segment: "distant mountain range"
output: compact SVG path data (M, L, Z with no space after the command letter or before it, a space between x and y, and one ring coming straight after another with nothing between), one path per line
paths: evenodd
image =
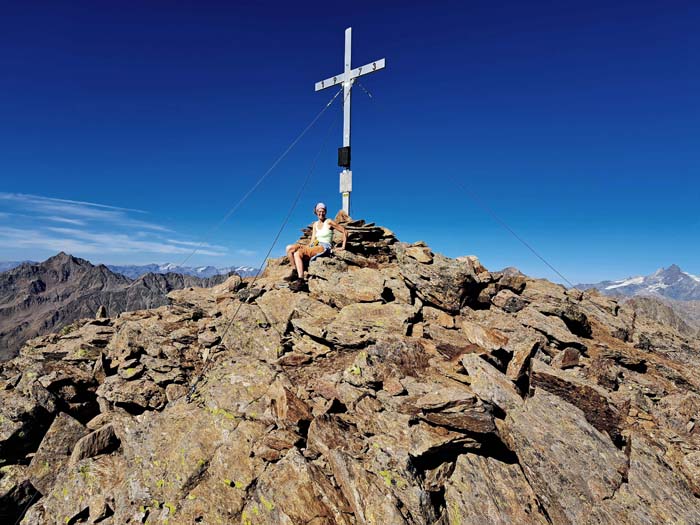
M207 278L175 273L148 273L140 275L135 280L114 271L103 265L95 266L88 261L64 253L60 253L41 263L24 263L0 274L0 362L16 355L24 342L33 337L58 330L81 318L94 317L100 306L105 306L108 315L115 316L124 311L153 308L167 304L166 294L172 290L188 287L209 287L224 281L228 275L217 275Z
M248 266L239 266L221 267L207 266L195 267L181 266L171 263L163 264L133 265L106 265L110 270L134 279L144 274L149 273L165 274L166 273L176 273L186 275L190 275L202 278L207 278L219 275L227 275L233 272L238 274L242 277L247 277L256 275L259 269Z
M202 278L209 278L218 275L227 275L233 272L237 273L242 277L248 277L256 275L259 269L248 266L236 266L222 267L206 266L194 267L182 266L171 263L163 264L131 265L106 265L111 271L128 277L131 279L136 279L142 275L150 273L160 274L175 273L194 276ZM39 264L34 261L0 261L0 272L8 271L24 263Z
M633 277L615 281L605 281L593 284L578 284L575 288L582 289L596 288L606 295L637 296L652 296L681 301L700 301L700 277L685 272L678 266L674 264L666 268L662 268L650 275Z

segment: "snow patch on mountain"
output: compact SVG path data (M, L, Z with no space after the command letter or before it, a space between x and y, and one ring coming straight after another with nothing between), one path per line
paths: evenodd
M608 290L635 284L641 284L644 279L643 275L638 277L631 278L624 280L620 281L616 281L615 284L606 287L604 288Z
M683 272L684 274L692 279L697 282L700 283L700 277L696 276L686 272Z

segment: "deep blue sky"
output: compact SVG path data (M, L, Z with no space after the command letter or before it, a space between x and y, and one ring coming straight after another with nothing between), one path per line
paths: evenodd
M333 215L340 205L335 151L342 141L340 99L223 227L210 231L330 99L334 90L314 92L313 83L343 71L343 29L353 26L353 67L386 56L387 69L361 79L372 100L357 85L353 92L353 216L390 227L404 241L424 240L436 251L451 256L476 254L490 270L513 265L529 274L561 281L473 200L484 203L573 283L644 274L672 263L700 275L700 221L698 217L700 158L700 5L696 2L457 2L433 2L420 7L406 7L404 2L305 3L279 2L26 2L0 2L0 260L43 259L62 249L100 263L182 262L192 243L207 243L187 264L260 264L331 125L332 129L312 179L273 253L277 256L313 218L311 208L317 200L327 201Z

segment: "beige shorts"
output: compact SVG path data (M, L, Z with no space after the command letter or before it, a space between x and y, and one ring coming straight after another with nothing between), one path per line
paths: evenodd
M299 253L305 259L310 259L316 255L324 252L325 248L320 245L313 246L301 245L295 245L299 247L294 251Z

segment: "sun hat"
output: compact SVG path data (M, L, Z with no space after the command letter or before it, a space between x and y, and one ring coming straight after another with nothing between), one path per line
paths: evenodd
M326 210L327 210L327 206L322 202L318 202L315 207L314 210L314 211L318 211L320 208Z

